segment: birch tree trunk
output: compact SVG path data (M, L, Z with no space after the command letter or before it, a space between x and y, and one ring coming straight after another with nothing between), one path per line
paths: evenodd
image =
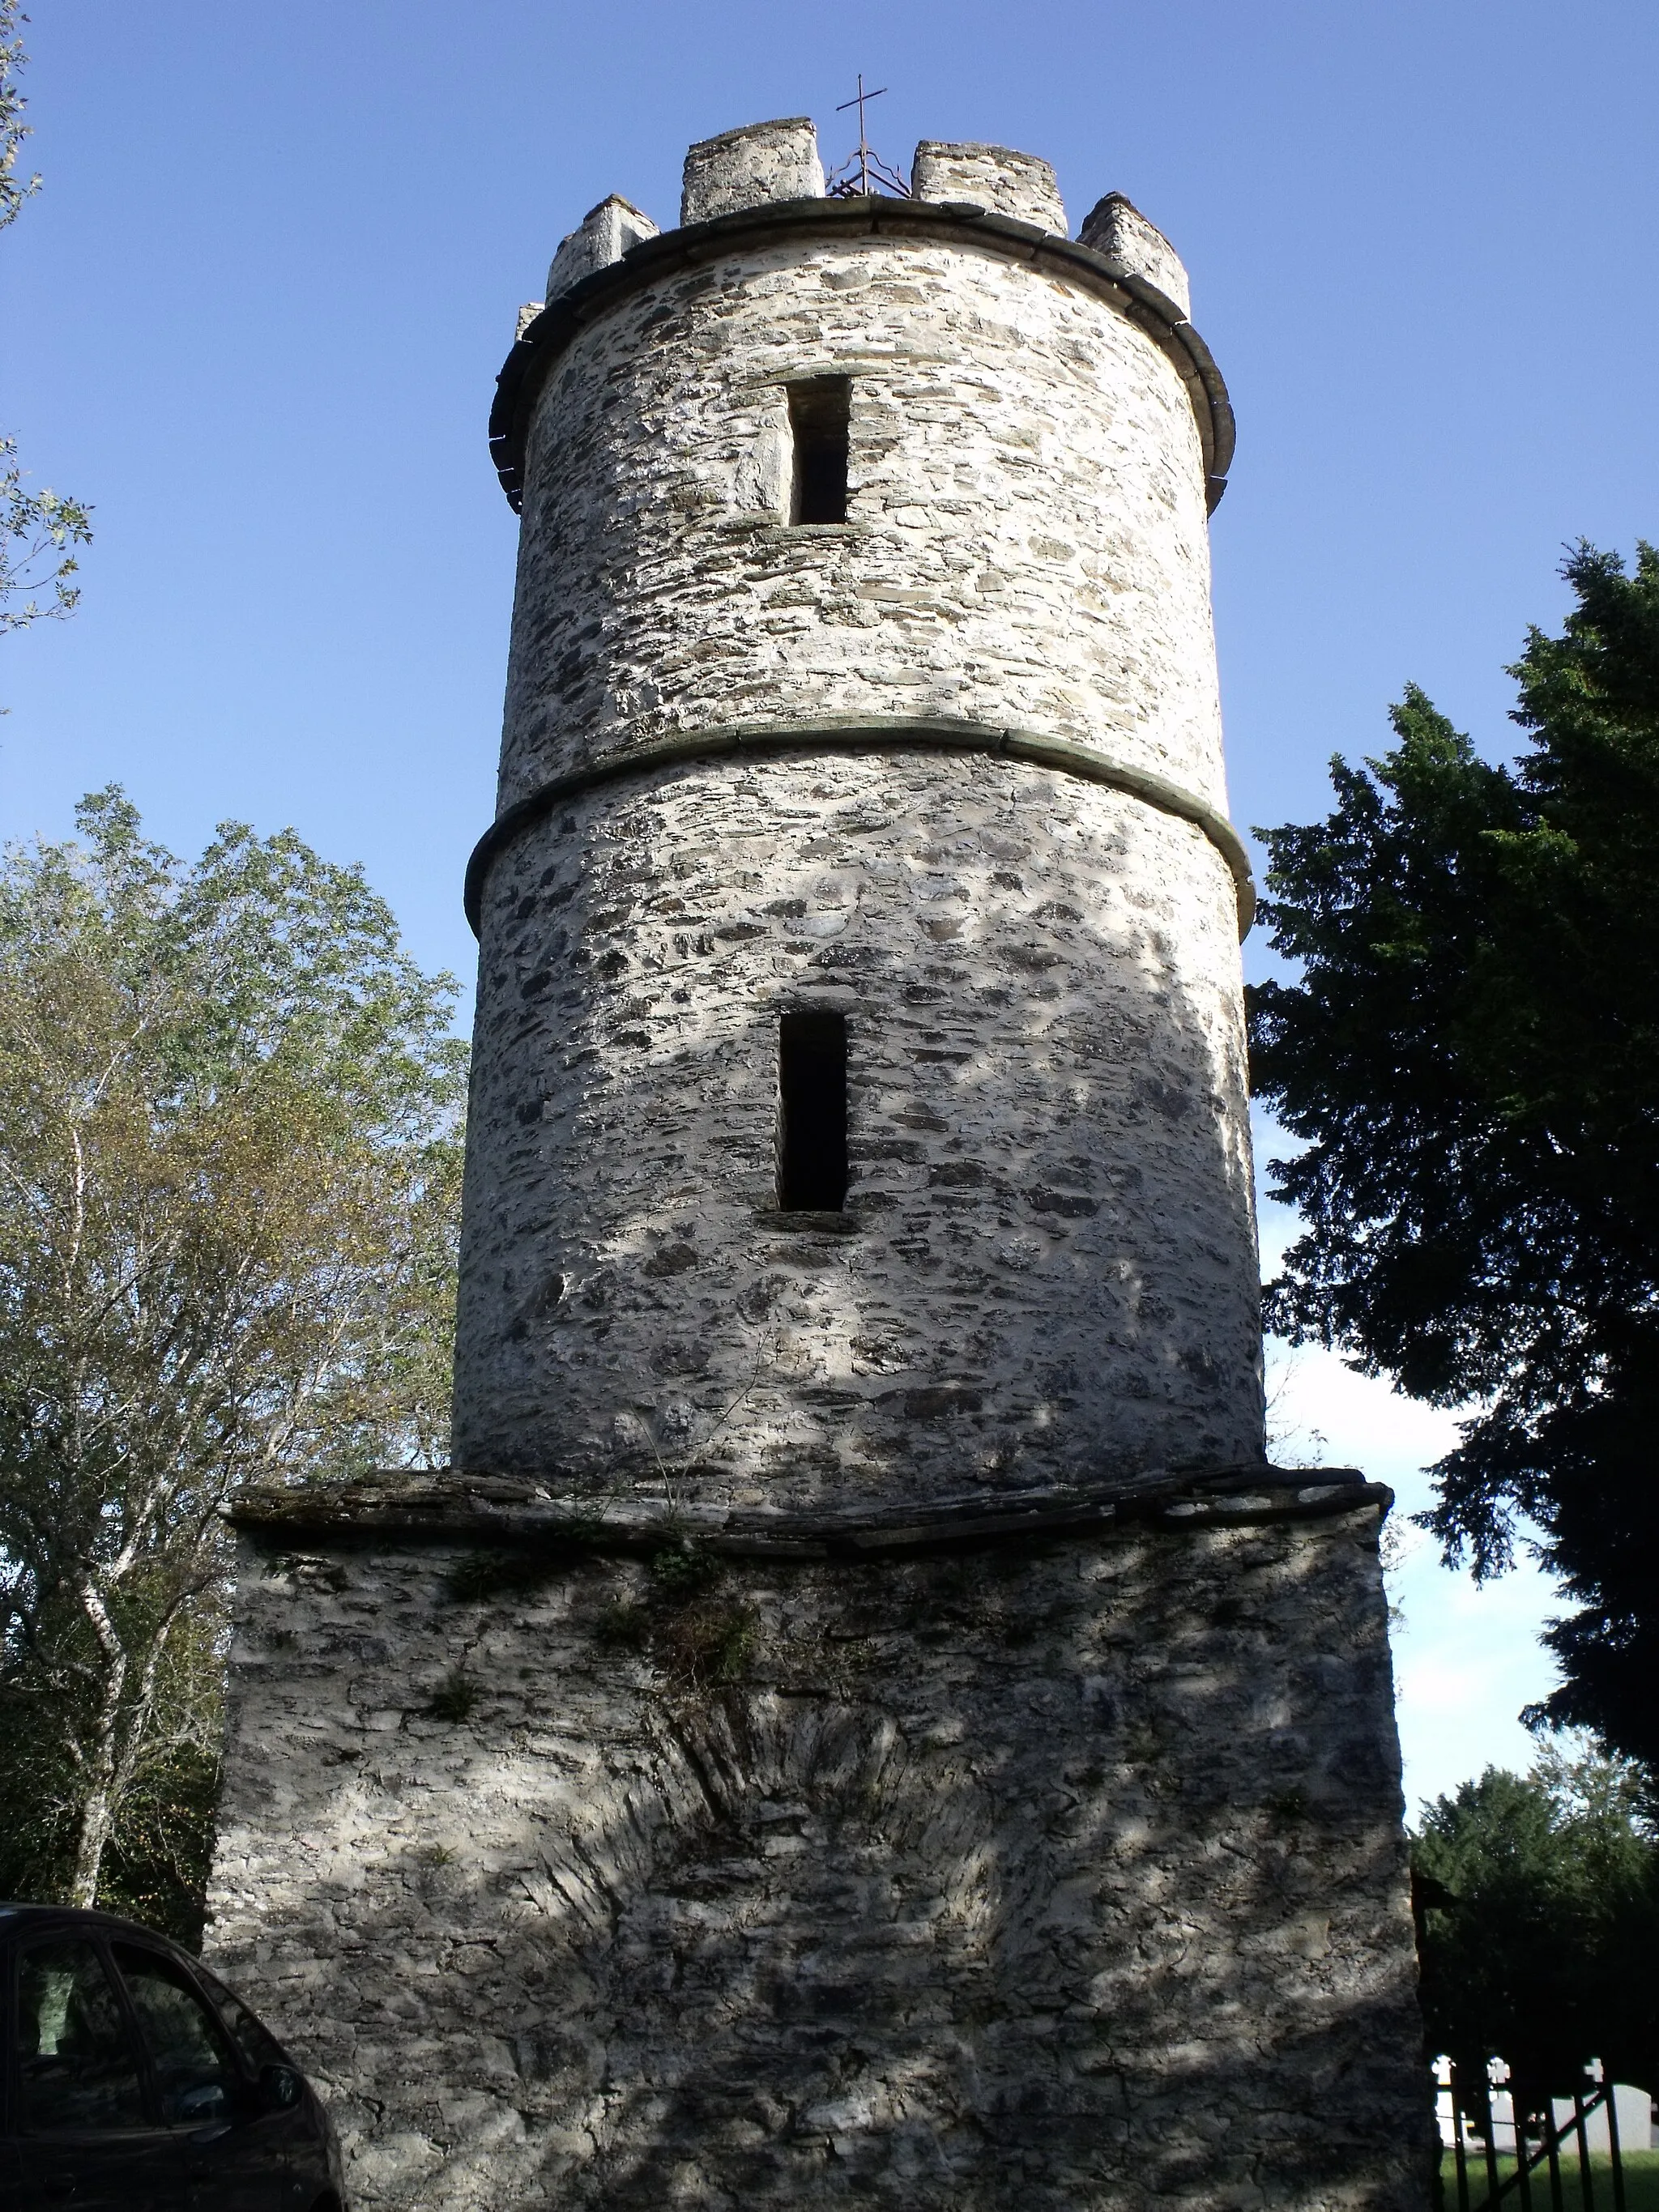
M93 1738L82 1766L83 1784L68 1901L77 1907L92 1907L97 1901L98 1885L114 1813L113 1788L118 1761L118 1738L128 1663L100 1593L88 1582L81 1591L82 1610L92 1624L105 1667L105 1679L99 1700Z

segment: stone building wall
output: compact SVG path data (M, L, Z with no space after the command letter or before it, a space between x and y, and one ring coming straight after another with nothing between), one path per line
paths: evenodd
M293 1492L248 1537L240 1593L232 1743L209 1954L283 2033L325 2091L345 2138L354 2205L452 2212L474 2208L892 2204L910 2212L1422 2212L1426 2135L1374 1490L1279 1490L1170 1504L1142 1525L924 1555L818 1564L692 1552L536 1553L501 1486L468 1541L283 1526Z
M650 240L563 325L522 429L523 526L498 798L506 831L479 877L480 979L458 1358L457 1460L589 1483L637 1480L672 1452L724 1494L1028 1481L1060 1474L1260 1459L1262 1421L1234 855L1216 828L1225 792L1209 603L1205 441L1190 388L1129 295L1097 268L1038 266L1028 241L1065 219L1048 165L992 147L923 145L915 168L927 218L915 234L878 234L855 202L814 216L811 126L787 122L708 141L686 165L696 253ZM819 1225L776 1220L777 1019L801 1007L841 1011L848 1021L850 1184L844 1217ZM848 520L792 526L789 386L831 374L850 380ZM699 733L762 726L801 742L763 758L651 767L538 808L537 792ZM952 730L983 746L1010 729L1162 787L1153 801L1060 766L951 750ZM981 225L933 202L975 197L1042 222ZM938 749L902 750L918 721Z
M755 243L641 285L585 324L554 366L531 422L499 798L507 807L542 781L611 750L689 727L789 714L953 714L1073 736L1176 781L1224 811L1202 454L1192 402L1176 369L1147 331L1078 283L1014 258L998 239L849 234ZM789 527L787 383L828 373L853 380L848 522Z
M497 817L468 872L481 948L451 1475L246 1499L224 1806L208 1946L329 2090L349 2143L355 2203L401 2212L884 2203L916 2212L1421 2212L1426 2136L1377 1527L1385 1492L1266 1465L1238 950L1248 875L1225 806L1204 529L1231 422L1168 241L1114 195L1072 246L1047 165L987 146L922 148L919 202L826 202L811 126L794 120L693 148L678 234L612 198L570 236L502 374L493 451L524 520ZM779 1211L780 1017L807 1009L846 1018L848 1191L836 1213ZM850 379L848 520L790 525L791 382Z
M459 1457L470 1467L564 1468L586 1482L654 1478L656 1454L691 1463L685 1480L722 1495L927 1494L976 1480L995 1486L1170 1462L1225 1464L1261 1457L1260 1334L1233 879L1201 830L1123 795L1011 761L842 756L702 764L564 805L497 859L486 892L477 1043L457 1414ZM777 1017L803 1004L842 1009L848 1018L851 1179L845 1216L813 1220L775 1212Z

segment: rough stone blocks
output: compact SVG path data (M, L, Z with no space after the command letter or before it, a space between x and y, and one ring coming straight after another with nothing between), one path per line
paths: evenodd
M354 2205L454 2212L527 2207L890 2203L911 2212L1421 2212L1426 2136L1375 1505L1330 1520L1060 1540L869 1565L580 1559L380 1545L249 1555L243 1573L229 1775L209 1954L260 2008L327 2091L347 2143Z
M550 301L598 270L618 261L631 246L658 234L657 226L630 203L613 194L587 213L580 227L562 240L548 273L545 298Z
M1186 270L1167 240L1121 193L1111 193L1101 199L1085 220L1079 235L1080 242L1120 262L1159 289L1183 317L1191 316L1190 290Z
M741 127L691 146L684 163L681 223L690 225L766 203L823 196L825 184L813 125L808 118L790 118Z
M1247 1462L1262 1453L1258 1300L1233 884L1203 833L1127 797L1014 763L872 754L691 766L571 803L516 840L491 872L483 927L456 1400L457 1463L583 1482L649 1479L658 1454L691 1461L694 1494L851 1503L1180 1463ZM777 1023L798 1006L839 1010L848 1020L850 1185L845 1214L825 1222L777 1213Z
M942 202L962 202L983 207L1062 237L1068 232L1066 214L1052 166L1037 157L994 144L924 141L916 148L910 185L915 198Z

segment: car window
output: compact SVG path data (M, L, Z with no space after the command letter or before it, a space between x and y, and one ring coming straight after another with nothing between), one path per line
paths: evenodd
M198 1978L215 2002L224 2022L250 2068L256 2072L267 2065L291 2065L280 2044L223 1983L204 1969L198 1968Z
M116 1995L97 1949L85 1940L67 1939L34 1946L23 1953L18 1968L18 2045L21 2127L26 2134L141 2128L146 2122L138 2062Z
M111 1948L134 2006L155 2074L164 2119L167 2124L198 2126L234 2116L239 2079L234 2059L208 2009L181 1970L165 1956L132 1944L115 1943Z

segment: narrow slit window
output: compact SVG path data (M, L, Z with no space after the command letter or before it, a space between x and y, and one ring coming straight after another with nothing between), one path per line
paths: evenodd
M844 1017L832 1012L799 1012L784 1014L781 1019L779 1068L781 1105L779 1163L779 1206L785 1211L839 1212L844 1210L848 1180L847 1025Z
M793 456L790 520L795 525L843 523L847 520L850 394L850 379L824 376L789 385L787 393Z

